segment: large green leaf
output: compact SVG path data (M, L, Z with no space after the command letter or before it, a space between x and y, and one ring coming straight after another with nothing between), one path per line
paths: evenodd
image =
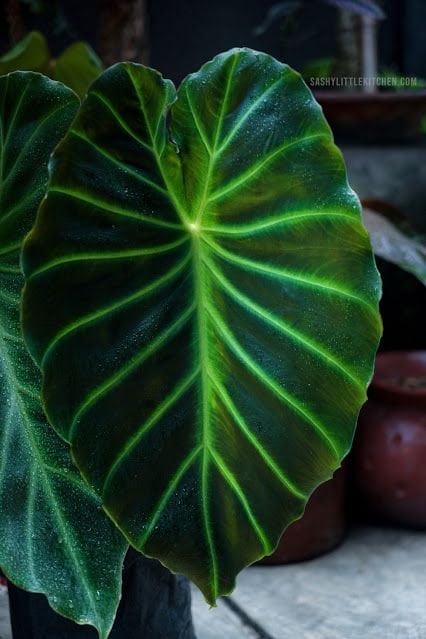
M242 48L219 56L184 81L176 96L174 85L152 70L129 63L115 65L94 83L74 125L55 153L49 191L23 255L27 282L23 314L28 346L44 371L44 403L53 426L71 444L75 461L102 498L107 511L135 547L194 580L210 602L232 589L237 571L275 548L284 527L301 514L309 494L337 468L350 446L358 413L363 402L381 329L377 306L380 287L367 233L360 222L360 202L348 186L344 164L319 107L298 74L269 56Z
M121 568L126 546L124 539L102 511L100 501L88 488L71 462L68 448L46 422L40 403L41 375L27 352L21 335L19 317L20 293L24 282L19 265L20 246L25 235L33 223L38 205L44 194L48 175L47 164L50 153L68 128L77 110L79 100L69 89L40 75L27 72L19 72L0 78L0 417L0 566L13 582L25 589L46 594L52 607L60 613L81 623L93 624L105 637L112 624L120 596Z

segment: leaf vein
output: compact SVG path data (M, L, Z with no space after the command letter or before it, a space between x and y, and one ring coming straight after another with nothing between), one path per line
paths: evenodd
M48 358L61 341L67 336L85 326L126 307L128 305L142 299L151 293L156 292L158 288L170 282L183 271L190 259L189 255L180 262L172 269L146 286L132 294L100 309L77 319L63 328L56 334L45 348L41 361L40 366L44 367Z
M106 494L112 481L121 466L147 433L158 424L159 420L181 399L194 383L200 372L198 367L187 376L155 409L148 418L137 430L121 449L109 471L104 483L102 490L102 495Z
M253 167L242 174L237 178L212 194L209 200L211 202L216 201L221 199L230 192L250 183L260 172L278 156L292 148L315 139L324 138L329 139L331 134L322 132L296 139L292 142L287 142L277 148L268 155Z
M324 361L339 371L363 392L364 390L364 384L359 380L340 362L328 351L312 341L309 337L295 329L257 304L249 297L243 294L237 287L233 286L227 278L215 268L210 260L204 259L207 267L221 287L225 291L229 294L231 298L236 299L242 308L249 309L255 316L259 317L265 322L279 329L288 335L292 339L298 342L304 348L311 351L320 357Z
M255 533L262 545L265 554L271 554L272 550L264 531L257 520L244 493L235 477L226 464L222 457L215 451L211 448L210 453L216 466L221 474L238 498Z
M290 409L297 414L317 432L335 455L339 459L339 453L334 443L329 436L325 427L313 416L302 407L297 399L287 392L265 373L265 372L252 358L245 350L238 341L233 333L224 324L210 304L206 304L206 309L225 342L238 358L242 361L251 369L258 379L274 393L276 397L280 399L289 406Z

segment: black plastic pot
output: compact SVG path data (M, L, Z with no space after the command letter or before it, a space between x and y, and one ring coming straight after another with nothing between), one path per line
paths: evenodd
M173 575L159 563L132 552L127 556L123 576L123 589L122 598L110 639L195 639L191 613L191 599L188 581L183 577ZM98 635L94 628L87 626L80 626L56 614L49 606L44 596L25 592L9 584L10 609L13 639L97 639Z

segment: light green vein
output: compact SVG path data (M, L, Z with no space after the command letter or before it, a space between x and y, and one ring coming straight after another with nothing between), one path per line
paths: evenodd
M195 308L195 304L193 304L181 314L178 318L153 340L140 352L98 387L92 391L78 409L71 423L69 434L69 440L72 440L78 423L84 413L110 390L118 385L154 353L163 346L183 328L194 312Z
M77 262L118 260L136 257L142 257L152 255L159 255L170 251L181 246L189 239L184 236L178 240L167 244L155 246L151 248L141 248L116 251L117 252L106 251L101 253L97 252L90 253L70 254L47 263L38 269L32 272L30 276L27 278L27 282L38 276L58 267Z
M26 85L16 105L11 119L8 125L7 130L6 136L3 142L3 151L2 155L7 156L7 148L10 137L12 135L16 119L21 109L22 104L25 98L28 91L33 83L34 78L32 78Z
M146 530L137 542L136 547L142 550L149 538L171 496L176 490L181 480L194 462L196 458L202 450L202 446L199 446L190 453L179 467L167 487L160 499L158 501L154 509L154 513L146 525Z
M225 291L230 295L231 299L237 300L241 307L245 309L249 309L258 317L269 324L279 329L285 333L291 338L301 344L303 348L313 352L329 365L336 369L346 377L353 384L359 388L364 395L364 386L363 382L355 377L346 367L343 363L338 361L329 351L323 348L303 333L298 331L254 302L251 298L245 295L236 287L219 271L216 268L211 260L205 258L204 260L208 268L222 288Z
M9 81L10 75L6 75L5 86L3 93L3 98L1 107L0 118L0 185L3 181L4 169L5 150L4 121L4 108L9 86ZM0 210L2 209L1 204L3 192L0 188Z
M311 425L334 453L339 460L339 453L335 444L330 437L324 425L319 421L317 417L310 414L297 399L290 394L263 370L251 357L243 348L233 334L225 324L211 305L207 302L206 309L212 320L228 346L241 361L245 363L250 370L255 374L257 379L259 380L266 386L294 412L302 418L307 423Z
M38 586L38 580L35 574L34 563L33 535L34 519L34 511L36 491L36 473L33 465L30 470L30 474L28 479L27 506L27 538L28 560L28 568L31 578L33 588Z
M34 142L34 138L51 118L56 115L60 111L71 106L69 102L67 102L56 108L43 118L39 120L37 125L32 132L26 139L25 144L23 145L15 159L14 163L8 172L3 182L3 188L7 183L16 170L22 157L26 152L29 146Z
M261 223L256 222L251 224L242 224L237 226L231 225L216 225L212 227L203 226L203 231L215 233L221 235L250 235L254 233L262 232L279 225L283 226L301 221L316 222L322 222L329 219L340 218L345 220L345 222L349 222L359 225L361 219L352 215L331 211L317 213L307 212L300 212L282 215L275 217L267 218L263 218Z
M94 493L90 489L78 475L76 475L74 471L69 471L64 469L58 468L53 467L45 463L44 467L47 471L53 475L58 477L67 482L73 484L76 488L82 492L89 498L93 501L95 501Z
M287 72L281 75L264 91L256 98L248 109L246 109L243 116L237 121L228 134L223 140L221 145L217 148L217 155L221 154L229 144L238 131L244 123L263 101L266 101L266 96L270 94L276 87L279 83L286 79L287 74L288 76L288 69Z
M53 185L48 188L48 193L56 193L68 196L105 211L113 213L127 218L134 219L140 222L146 222L155 226L163 227L176 230L182 230L181 225L168 222L144 215L135 210L127 209L120 206L112 204L94 197L86 193L80 192L74 189L69 189Z
M188 224L188 217L185 209L176 194L168 177L167 173L164 169L160 155L156 146L156 133L152 129L151 123L146 111L143 92L142 92L137 80L134 79L131 66L126 65L126 71L138 99L141 110L144 117L151 140L153 153L171 201L175 208L177 214L180 218L183 224Z
M0 264L0 273L6 274L21 275L21 271L19 267L7 266L1 266Z
M154 127L153 134L153 144L154 148L158 151L157 146L157 139L160 129L161 124L164 123L164 117L166 109L169 105L169 96L167 92L166 93L165 98L162 105L161 109L159 111L159 116L157 121Z
M211 179L216 159L216 151L223 124L226 109L228 102L232 79L239 58L239 54L236 54L232 62L225 89L222 103L215 129L212 149L209 158L203 192L201 198L201 200L195 220L195 224L200 224L204 212L207 204L211 200L210 191Z
M19 249L20 249L21 245L21 241L14 243L4 247L0 248L0 255L2 256L7 255L14 252Z
M37 403L41 402L40 401L40 396L38 392L17 382L16 387L19 392L24 395L26 395L33 401Z
M202 427L201 438L203 448L201 486L202 509L207 543L211 560L213 600L218 595L218 561L211 528L209 502L209 461L208 452L211 445L210 420L211 401L210 394L210 386L208 374L209 345L208 341L205 309L206 297L202 277L202 265L201 248L199 238L194 237L194 282L195 300L197 311L197 326L199 363L201 370L201 396L200 400L202 409Z
M108 109L114 117L124 131L130 136L139 144L146 149L152 153L154 152L154 148L142 140L139 136L130 129L125 121L118 112L109 100L104 96L100 94L95 91L91 90L88 95L88 97L93 96L103 103Z
M272 552L272 548L269 543L265 533L261 526L257 520L244 493L235 477L227 466L224 460L220 457L218 453L211 449L210 453L214 462L220 473L229 485L239 500L248 519L251 524L254 531L261 543L264 551L267 555Z
M4 480L9 458L9 450L13 441L12 435L13 423L13 418L15 414L19 417L17 400L16 397L16 393L13 393L9 403L7 405L7 412L2 421L2 427L0 431L1 437L0 475L0 496L7 485L7 481ZM5 369L6 376L8 376L8 363L2 359L0 355L0 364L3 364L2 369Z
M104 483L102 491L104 497L107 493L110 485L114 477L119 469L131 453L139 444L143 438L151 429L157 425L160 420L185 394L191 387L199 376L200 369L198 367L188 375L156 408L153 412L125 444L118 453L114 462L109 471Z
M33 191L22 199L14 206L2 214L0 218L0 226L6 221L14 216L18 212L22 210L26 210L24 207L30 202L32 202L35 198L39 199L43 191L40 186Z
M14 334L3 331L2 333L2 337L3 339L11 342L20 346L21 348L22 344L22 337L19 336Z
M9 303L17 305L18 303L19 305L20 295L21 294L17 293L13 294L5 290L0 289L0 297L2 298ZM19 269L17 273L20 273Z
M287 142L277 148L268 155L261 161L222 188L213 193L209 199L210 202L216 201L221 199L230 192L238 189L243 186L248 184L269 164L278 156L294 147L316 139L323 138L330 139L329 133L322 132L296 139L292 142Z
M372 313L376 315L376 308L366 300L345 289L332 285L325 281L301 276L296 273L282 269L278 269L270 265L261 263L241 257L224 249L219 244L203 235L203 240L218 254L230 263L238 265L243 268L264 273L269 276L281 279L285 279L311 287L320 289L352 300L364 306Z
M195 291L198 313L199 356L202 369L202 382L203 431L202 438L203 446L202 479L202 506L206 537L211 559L213 601L217 596L219 584L218 563L217 554L212 532L210 519L208 474L209 468L209 460L208 451L211 446L210 437L210 385L208 373L209 345L207 335L206 317L205 313L206 293L202 279L202 252L200 239L194 235L194 277ZM214 134L212 153L209 160L204 190L199 210L196 219L196 224L201 221L209 196L210 184L218 142L222 129L224 117L230 91L232 80L239 57L237 53L232 61Z
M200 136L209 155L213 154L210 146L203 128L199 120L197 113L192 104L192 100L190 96L189 89L187 84L185 88L185 91L187 98L189 108L194 121L195 126Z
M141 183L152 188L164 196L169 200L169 194L163 187L158 184L127 164L124 163L113 155L97 144L81 132L71 129L68 133L85 142L89 146L93 148L97 152L124 172L136 178Z
M301 499L305 500L307 496L284 474L282 470L251 431L245 420L240 413L224 387L212 373L210 373L210 378L224 404L235 421L236 424L245 435L255 449L272 472L288 492Z
M146 286L126 297L95 311L77 319L65 327L54 336L46 348L43 355L39 366L43 368L52 352L65 337L89 324L93 323L106 316L122 309L132 303L140 300L153 292L157 292L158 288L170 282L183 271L189 261L191 256L189 255L181 261L172 269Z

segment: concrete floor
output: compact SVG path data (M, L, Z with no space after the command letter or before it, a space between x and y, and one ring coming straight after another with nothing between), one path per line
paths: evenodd
M345 543L332 553L309 562L279 567L250 567L239 576L237 590L227 602L220 601L216 609L209 609L197 590L193 589L193 612L198 639L426 639L426 533L402 530L367 527L352 530ZM0 639L11 639L7 607L7 595L0 593Z

